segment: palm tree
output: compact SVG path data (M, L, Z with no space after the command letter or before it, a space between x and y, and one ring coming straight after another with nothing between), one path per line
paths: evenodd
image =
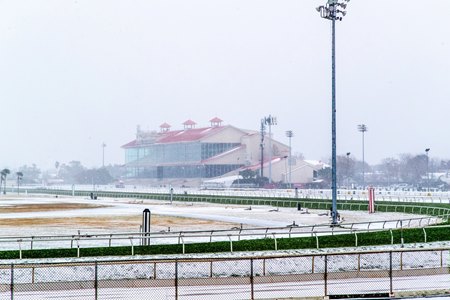
M19 196L20 192L20 181L21 181L23 177L23 173L21 172L16 172L17 180L17 192Z
M1 181L2 181L4 185L3 194L6 194L6 179L8 174L10 174L10 170L6 168L1 171Z

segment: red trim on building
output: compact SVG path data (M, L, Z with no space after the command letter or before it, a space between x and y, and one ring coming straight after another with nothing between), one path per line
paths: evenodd
M189 142L198 141L212 134L216 134L225 128L223 125L218 127L214 127L196 128L188 130L181 130L162 132L158 133L153 143L168 143ZM143 145L136 140L134 140L122 146L122 148L132 148L137 147Z
M208 127L206 128L202 128L186 130L170 131L162 135L156 141L156 143L167 143L188 142L197 141L202 139L211 134L214 134L223 129L223 127L216 127L212 128Z
M133 148L137 146L138 145L137 140L134 140L126 144L121 146L121 148Z

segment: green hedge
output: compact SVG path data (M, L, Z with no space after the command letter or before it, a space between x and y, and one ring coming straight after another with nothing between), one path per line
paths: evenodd
M403 243L421 243L425 241L425 236L422 228L411 228L409 229L399 229L390 231L368 232L357 233L358 246L370 246L391 244L391 237L394 244L400 244L403 237ZM240 252L256 251L275 250L275 239L271 238L235 241L232 242L233 251ZM352 234L346 234L318 236L319 248L355 247L356 243L356 237L353 232ZM114 256L127 256L132 254L132 246L121 246L119 247L109 247L83 248L79 249L81 257ZM231 252L231 244L227 241L204 243L195 243L185 244L185 253L208 253ZM77 257L77 249L71 249L42 249L26 250L22 251L22 258L52 258ZM300 249L312 249L317 247L317 241L316 237L304 237L300 238L276 238L277 250ZM136 246L133 249L135 255L179 254L183 253L183 246L180 244L164 245ZM449 227L426 227L427 238L427 242L440 241L450 241ZM18 250L0 251L0 259L18 259L20 254Z
M420 243L425 241L425 236L422 228L414 228L399 230L357 233L357 237L353 234L346 234L323 236L318 236L319 248L352 247L356 245L356 238L358 246L367 246L391 244L391 238L394 244L400 244L403 238L403 243ZM258 205L269 205L281 207L297 207L299 202L303 208L318 209L329 209L331 205L331 200L321 199L263 198L251 197L221 196L178 194L174 194L173 201L206 202L229 204ZM402 212L418 214L422 213L441 215L450 209L450 204L434 203L380 202L376 204L377 211L386 212ZM271 238L261 239L236 241L232 242L233 252L275 250L275 240ZM46 258L77 257L77 249L43 249L39 250L22 250L22 258ZM133 247L134 255L177 254L183 253L183 246L179 244L163 245L137 246ZM309 249L317 247L317 237L305 237L303 238L280 238L276 240L278 250L297 249ZM193 243L185 245L185 253L206 253L231 252L230 242L214 242L212 243ZM132 247L116 247L81 248L80 257L107 256L116 256L131 255ZM129 197L160 200L169 200L168 194L133 193L115 192L96 192L97 197ZM427 227L426 242L450 240L449 228L443 227ZM338 200L338 210L367 210L367 202L354 200ZM19 258L19 251L0 251L0 259L14 259ZM71 192L62 190L34 190L29 192L65 195L71 194ZM89 196L90 192L82 191L76 191L76 196ZM445 224L450 224L449 220Z
M328 210L331 206L331 199L288 198L278 197L274 198L241 196L218 196L206 195L184 194L173 194L173 201L192 202L206 202L224 204L255 205L269 205L277 207L296 207L299 202L303 208ZM450 212L450 205L443 203L432 203L398 202L378 201L376 204L376 210L382 212L396 212L418 214L440 215ZM133 198L159 200L166 201L170 198L168 194L141 193L116 192L94 192L98 197ZM367 201L355 200L339 200L337 203L338 210L360 210L367 211L368 207ZM32 193L66 195L71 195L71 191L61 190L36 189L28 191ZM88 197L91 193L88 191L75 191L76 196Z

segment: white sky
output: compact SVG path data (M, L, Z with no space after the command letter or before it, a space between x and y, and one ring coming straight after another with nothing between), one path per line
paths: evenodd
M209 125L208 120L216 116L235 126L258 130L261 117L271 114L277 117L279 124L272 129L276 139L288 143L285 130L294 130L293 152L301 152L309 159L325 159L331 155L331 67L330 22L320 18L315 8L327 1L219 0L155 0L151 1L85 0L66 1L62 0L0 0L0 109L1 129L0 168L34 163L43 168L53 166L55 161L80 160L85 166L100 166L102 159L101 143L106 142L106 163L124 163L124 151L119 147L132 140L138 123L144 129L156 129L165 121L178 130L186 119L192 119L202 126ZM450 103L450 0L396 0L358 1L354 0L349 3L344 21L337 24L337 88L338 154L350 153L361 160L361 135L356 128L359 123L367 124L365 159L370 163L378 163L382 158L407 152L418 154L430 147L430 157L450 158L449 120Z

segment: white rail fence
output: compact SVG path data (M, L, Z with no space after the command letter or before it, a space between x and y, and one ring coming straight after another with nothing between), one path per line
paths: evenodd
M307 237L316 237L316 247L320 249L319 236L341 234L355 234L355 246L358 246L357 239L358 233L376 231L389 231L391 235L391 243L393 243L393 229L415 228L422 227L424 232L424 242L426 242L426 230L429 225L439 223L442 219L437 216L425 216L419 218L351 223L341 223L339 227L331 227L326 224L322 225L300 226L293 224L286 227L246 228L234 228L227 230L186 231L142 232L131 232L108 234L83 234L79 233L75 235L9 236L0 236L0 250L19 250L20 254L25 250L57 248L77 248L79 253L79 249L93 247L130 246L132 251L134 246L145 244L149 245L166 244L182 244L184 249L185 244L193 243L226 241L230 242L230 249L232 253L232 243L241 240L270 238L274 240L276 249L276 240L280 238Z
M177 195L185 194L192 195L228 196L251 197L280 198L286 198L327 199L331 199L331 190L327 189L236 189L208 190L193 188L173 188L173 194ZM375 195L376 201L410 202L425 203L450 203L450 192L401 191L395 190L375 189ZM50 190L48 191L57 190L75 191L106 192L141 193L170 194L170 188L166 187L138 187L117 188L108 185L104 186L96 185L78 185L74 186L62 185L63 186L31 187L21 187L22 193L32 193L33 189L42 188ZM345 200L368 200L368 191L359 189L360 190L338 189L338 199Z

